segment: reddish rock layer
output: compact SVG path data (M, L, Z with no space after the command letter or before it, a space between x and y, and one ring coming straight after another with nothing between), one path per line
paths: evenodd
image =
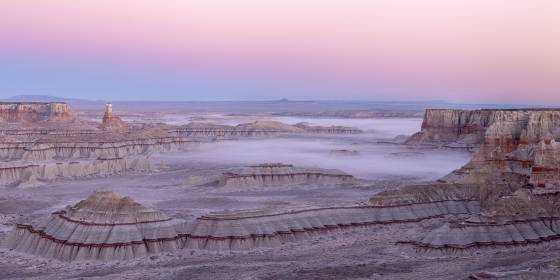
M5 122L14 123L26 123L49 122L66 122L76 120L72 114L68 104L60 102L47 103L25 102L16 102L14 103L0 102L0 120Z

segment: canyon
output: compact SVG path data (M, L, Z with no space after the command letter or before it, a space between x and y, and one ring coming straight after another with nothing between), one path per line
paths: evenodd
M0 200L0 234L2 269L9 275L20 277L22 265L36 278L59 276L65 278L87 275L117 277L130 272L135 278L180 279L188 276L197 279L234 278L279 279L305 279L336 275L340 278L407 279L414 277L441 279L499 279L506 276L538 279L559 273L555 264L560 258L557 241L560 236L558 201L560 190L560 109L427 109L418 132L408 131L389 134L337 124L326 125L310 119L305 123L264 120L234 124L189 121L183 124L127 122L106 112L100 123L76 119L64 127L37 122L37 126L20 130L6 129L2 136L0 177L5 200ZM442 169L435 161L442 161L450 170L435 176L409 176L416 173ZM365 163L372 170L369 177L355 171ZM261 149L267 150L268 161L251 156L252 152L261 153ZM270 142L288 146L293 152L264 144ZM384 164L391 165L391 172L379 177ZM410 135L401 143L390 140L402 134ZM45 260L50 260L44 269L35 269ZM9 201L27 201L24 205L12 205ZM83 123L79 130L72 123ZM218 274L207 274L210 268ZM374 155L374 161L364 161Z

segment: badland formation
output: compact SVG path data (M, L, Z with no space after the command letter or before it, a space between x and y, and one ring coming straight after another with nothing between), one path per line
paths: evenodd
M172 214L136 202L134 196L128 197L112 191L96 191L74 204L32 217L22 215L9 224L12 229L4 236L3 245L10 252L66 262L97 261L108 263L191 251L250 252L268 249L286 251L290 244L305 244L311 240L318 246L334 246L350 233L368 236L388 234L382 230L403 229L384 241L386 251L399 250L413 255L422 252L440 257L459 254L492 254L491 250L516 250L533 246L554 246L560 234L560 142L560 109L491 109L473 110L427 109L419 132L396 144L412 151L391 153L393 157L410 154L420 157L432 150L460 149L472 152L472 158L464 165L437 180L394 184L381 190L373 187L375 181L361 179L344 171L292 163L262 163L229 167L199 180L192 176L180 182L175 196L189 188L208 194L216 201L224 194L231 199L250 193L242 199L250 204L264 192L279 192L278 201L257 207L211 207L213 211L200 207L183 214L178 206ZM154 156L182 153L188 158L190 149L202 144L233 141L252 141L265 138L314 137L363 137L364 130L339 125L327 126L304 123L289 124L278 121L262 120L232 125L201 122L178 124L126 122L116 115L111 104L107 104L101 123L80 120L65 103L1 103L0 108L0 161L0 184L9 191L86 178L105 178L117 174L159 174L161 167L155 167ZM329 205L328 199L317 201L312 196L305 203L290 201L295 195L289 191L308 192L312 190L331 192L331 198L345 190L367 190ZM333 148L329 156L351 161L364 155L360 151ZM501 277L499 273L477 270L461 276L477 279ZM530 270L511 273L525 277L537 277ZM543 270L544 276L558 272L549 267ZM164 187L160 187L153 192L165 192ZM421 228L407 233L407 228ZM180 172L179 167L168 172Z

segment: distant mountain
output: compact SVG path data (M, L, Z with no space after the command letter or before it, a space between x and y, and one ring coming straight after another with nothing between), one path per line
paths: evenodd
M53 96L45 95L18 95L5 99L2 100L6 101L17 101L38 102L59 102L78 103L91 102L93 101L82 99L66 98L62 98Z

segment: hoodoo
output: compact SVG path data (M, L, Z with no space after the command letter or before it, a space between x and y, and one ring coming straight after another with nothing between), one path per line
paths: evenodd
M118 116L114 116L113 113L112 103L108 103L107 102L105 111L100 128L101 128L105 130L126 130L127 126Z
M172 251L180 248L179 228L183 225L183 221L170 218L165 214L143 206L128 197L124 197L114 192L96 192L88 198L61 211L54 212L42 222L19 223L7 246L18 251L65 261L82 260L123 260L166 251Z

